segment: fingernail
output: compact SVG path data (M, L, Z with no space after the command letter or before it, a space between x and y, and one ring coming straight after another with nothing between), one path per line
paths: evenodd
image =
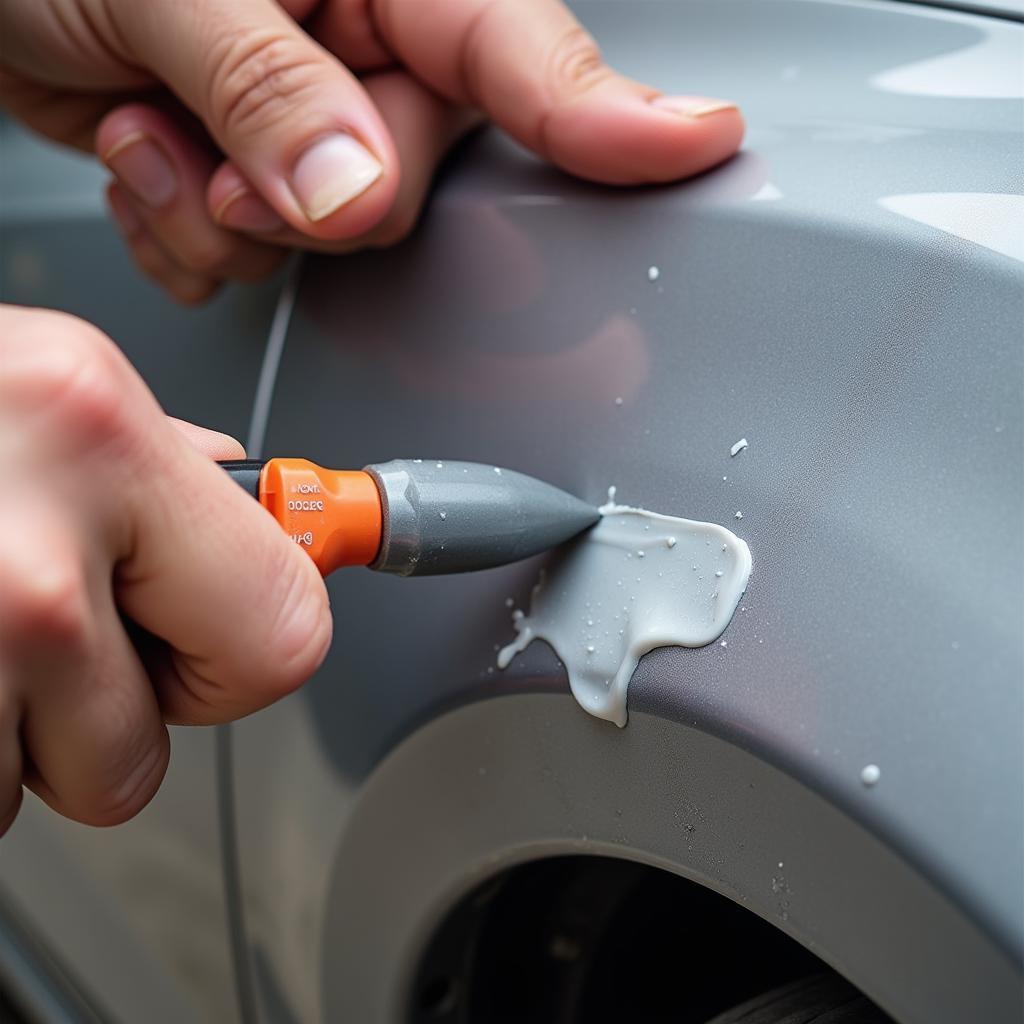
M108 194L108 202L114 218L125 237L131 238L137 235L142 229L142 221L120 188L115 184L110 187Z
M152 208L160 208L172 200L177 192L177 174L166 152L148 136L141 132L131 132L104 154L103 159L123 185L136 197Z
M725 111L733 111L738 110L737 104L732 101L702 97L666 96L661 96L651 100L651 105L663 109L691 118L699 118Z
M366 148L350 135L340 133L321 138L305 151L296 164L292 176L292 190L309 220L315 222L323 219L365 191L383 172L383 166Z
M246 188L240 188L227 196L214 213L214 219L223 226L235 230L258 233L272 233L286 228L286 222L263 199Z

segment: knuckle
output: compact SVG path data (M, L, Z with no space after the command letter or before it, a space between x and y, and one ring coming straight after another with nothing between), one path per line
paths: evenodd
M218 289L217 283L205 280L194 279L185 281L177 282L171 290L174 297L185 306L194 307L204 304Z
M55 412L77 435L79 441L91 446L98 446L119 435L124 425L122 388L108 361L93 354L84 356L76 363L71 359L66 378L58 376L54 383Z
M152 280L160 282L167 270L168 264L167 258L152 240L146 236L135 241L132 247L132 254L139 269Z
M204 277L223 277L236 255L240 245L232 239L221 236L214 232L208 232L205 237L184 237L181 241L180 261L187 270Z
M82 321L68 317L53 321L43 337L37 339L33 350L19 362L15 384L23 400L57 418L61 425L71 427L79 439L93 440L114 434L122 426L123 392L122 370L112 344L101 332Z
M42 638L70 647L84 647L89 634L89 608L87 588L81 564L74 560L50 558L35 572L5 573L3 604L7 627L15 632L22 643L32 638ZM4 560L0 555L0 567Z
M233 38L213 50L209 82L208 109L214 122L211 127L216 135L246 134L261 130L295 116L296 103L320 80L322 69L315 52L297 44L295 39L283 34L253 32L241 38Z
M17 379L19 389L30 387L43 390L39 397L46 397L47 386L57 390L76 377L80 369L97 355L102 348L102 334L88 323L71 315L36 310L20 331L12 331L4 337L4 347L10 351L12 359L9 365Z
M574 26L555 41L548 60L546 75L549 87L555 96L563 98L584 92L612 73L604 62L599 48L594 40L582 27Z

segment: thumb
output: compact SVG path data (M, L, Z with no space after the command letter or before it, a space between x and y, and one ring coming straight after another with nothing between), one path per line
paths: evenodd
M389 210L397 189L399 168L393 143L373 103L355 77L305 33L273 0L114 0L118 26L135 59L161 78L204 123L210 134L268 202L294 229L316 238L335 239L359 235L373 227Z
M193 447L196 434L189 441L160 445L162 455L158 473L137 481L138 490L124 499L132 520L132 551L118 563L115 581L116 602L129 619L167 644L146 662L167 722L209 724L232 720L267 705L304 682L321 663L330 642L332 625L326 589L312 560L290 541L272 517ZM207 443L225 437L208 431Z

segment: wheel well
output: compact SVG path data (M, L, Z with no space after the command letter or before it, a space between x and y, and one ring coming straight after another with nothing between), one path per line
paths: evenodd
M411 988L408 1020L413 1024L510 1024L529 1020L533 1024L598 1024L640 1019L646 1024L703 1022L729 1007L796 978L829 970L819 959L768 922L721 895L666 871L633 862L598 856L562 856L514 867L474 889L451 910L430 939Z

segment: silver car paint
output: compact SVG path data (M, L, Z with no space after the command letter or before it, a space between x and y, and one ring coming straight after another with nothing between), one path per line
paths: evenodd
M362 459L434 452L523 468L595 502L615 483L622 498L651 508L732 524L733 511L756 562L728 649L656 652L632 681L631 709L702 731L759 760L751 778L795 779L825 801L784 817L794 840L755 863L713 848L711 871L676 836L672 792L646 807L660 823L659 860L682 872L730 880L731 891L850 974L904 1020L957 1020L965 1005L1009 1018L1018 1007L1021 938L1020 262L887 209L886 197L1019 192L1019 101L934 93L973 88L969 77L922 94L884 91L879 76L982 46L1020 45L1019 26L879 3L580 4L611 61L667 89L735 96L751 125L744 154L696 182L627 196L566 180L491 133L466 148L414 240L397 251L310 264L277 385L266 450L356 465ZM419 944L449 899L522 848L578 849L586 834L640 857L652 847L616 839L612 796L597 782L564 801L556 839L539 811L531 833L528 812L557 781L545 782L540 758L530 787L503 783L514 755L493 765L460 823L442 817L457 779L472 785L482 765L471 748L445 747L445 784L409 803L374 800L373 776L411 758L400 737L455 728L424 724L458 703L565 686L551 655L532 650L511 682L489 674L495 646L510 638L504 597L524 598L537 567L523 566L458 580L393 581L350 573L330 583L340 639L320 676L301 695L235 729L242 882L263 997L304 1020L372 1007L392 1014ZM832 882L865 917L845 930L827 908L825 883L793 870L794 907L785 921L768 904L772 870L826 826L811 807L837 809L926 883L944 940L927 952L933 990L908 966L916 895L880 874L852 840L832 852ZM361 955L375 895L406 870L428 906ZM585 727L603 762L616 765L647 724L636 714L627 735ZM685 796L712 818L737 783L704 772ZM479 816L514 802L527 821L478 846ZM346 880L362 826L377 820L389 840ZM531 730L496 702L488 728L505 721L514 750L537 751ZM449 859L415 872L416 853L440 842ZM442 771L427 752L406 779ZM878 763L883 779L866 789L861 768ZM730 460L729 447L741 435L751 448Z
M743 155L691 184L627 195L566 180L490 132L459 153L418 236L393 252L309 263L282 365L265 451L351 465L427 451L510 464L598 502L612 482L624 501L721 522L739 508L756 569L726 650L660 651L645 658L631 686L631 724L624 733L585 718L571 702L556 659L535 647L496 683L493 648L509 638L505 594L526 595L534 564L452 580L393 580L353 571L331 581L340 637L326 666L306 691L232 729L240 883L259 1005L265 1020L349 1019L357 1008L395 1014L420 944L445 907L483 875L525 855L594 849L654 862L723 890L807 944L904 1020L1017 1019L1021 951L1021 552L1020 263L995 249L999 232L957 227L948 197L1019 194L1020 106L1010 76L983 73L1022 41L1019 26L905 4L762 2L584 2L576 8L617 65L666 89L736 97L751 124ZM136 823L115 833L92 833L30 808L0 852L0 884L125 1021L155 984L169 1007L226 1020L227 958L213 816L210 735L176 736L171 786ZM242 433L272 293L236 292L204 314L177 314L131 276L108 234L30 222L5 230L4 295L16 301L65 302L115 333L174 412ZM931 226L895 212L892 197L933 196ZM212 947L206 977L196 978L186 946L199 933ZM114 973L97 949L97 933L128 957ZM675 815L700 822L700 841L686 844ZM881 766L881 782L866 791L858 775L868 761ZM90 929L67 911L92 896ZM783 860L788 906L772 890ZM752 446L732 461L727 447L743 435Z

